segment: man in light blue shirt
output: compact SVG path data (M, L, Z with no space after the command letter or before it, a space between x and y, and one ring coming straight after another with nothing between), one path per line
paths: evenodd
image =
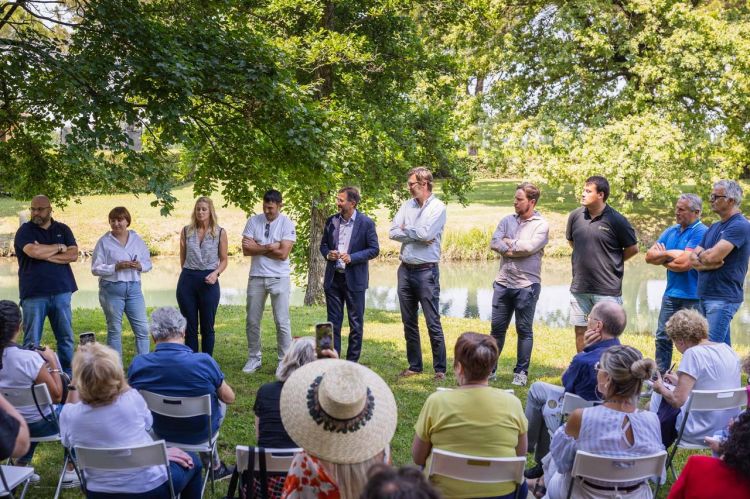
M666 229L646 254L646 262L655 265L662 265L667 268L667 286L663 296L656 334L655 345L656 345L655 356L659 370L664 373L670 368L673 345L666 332L666 322L679 310L687 308L698 308L699 302L697 291L698 271L691 269L689 255L699 245L708 228L700 220L702 205L701 198L694 194L681 194L675 206L675 214L676 224Z
M421 373L423 369L420 337L418 325L418 306L421 304L428 330L432 350L435 379L440 381L445 379L446 363L446 352L439 310L439 265L441 250L441 239L446 220L446 205L432 194L433 177L429 169L422 167L409 170L407 184L413 199L407 201L401 206L392 223L389 233L389 238L402 243L400 254L401 265L398 270L398 295L407 348L407 358L410 366L399 374L406 377Z

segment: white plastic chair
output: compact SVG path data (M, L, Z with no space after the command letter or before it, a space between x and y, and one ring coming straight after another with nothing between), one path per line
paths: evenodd
M128 447L106 448L92 448L75 446L76 456L82 470L81 477L84 490L85 490L85 470L92 469L112 471L139 468L150 466L166 466L171 499L177 498L173 486L167 450L164 440L159 440L152 443Z
M150 411L165 416L175 418L184 418L204 416L207 420L206 432L209 436L209 440L196 444L189 444L177 442L166 442L167 447L176 447L188 452L208 452L210 465L203 482L201 496L204 492L209 479L214 493L214 482L213 475L214 465L213 456L217 443L219 432L213 433L211 421L212 412L211 407L211 394L194 397L183 397L167 396L144 390L139 390Z
M46 384L38 384L28 388L0 388L0 394L16 408L31 406L36 406L44 418L53 418L55 424L59 427L55 406ZM63 446L64 452L64 461L59 477L54 497L56 499L60 496L64 475L68 462L72 462L76 473L80 477L80 473L77 467L76 462L72 457L69 450ZM52 435L41 437L31 437L29 441L38 443L53 442L61 442L61 436L59 431ZM46 414L45 409L50 408L50 414Z
M291 448L287 449L273 448L266 448L262 450L265 455L266 465L266 471L270 473L288 473L293 459L296 454L302 452L302 448ZM236 445L236 468L238 473L248 470L249 460L249 446ZM253 471L260 471L260 460L256 458ZM255 449L256 457L261 449L256 447Z
M678 448L694 450L704 450L710 448L702 444L683 443L681 440L689 417L692 412L721 411L735 408L740 409L748 404L747 392L745 387L740 388L725 390L693 390L690 395L684 409L685 413L678 431L678 435L669 453L667 461L667 466L671 471L674 479L676 480L676 473L673 464L673 458ZM713 436L708 434L706 436Z
M12 491L23 483L24 485L21 493L18 499L23 499L26 493L32 476L34 472L33 467L25 467L0 465L0 496L15 498Z
M666 450L647 456L619 458L598 455L578 450L576 454L571 473L571 478L567 495L568 499L572 497L573 488L576 480L592 479L609 483L615 488L619 484L630 482L645 481L655 477L658 491L667 456Z
M516 487L515 494L518 499L520 492L520 486L524 480L523 474L526 462L526 457L505 457L501 458L472 456L433 448L431 461L427 476L439 475L467 482L482 483L493 483L514 482Z

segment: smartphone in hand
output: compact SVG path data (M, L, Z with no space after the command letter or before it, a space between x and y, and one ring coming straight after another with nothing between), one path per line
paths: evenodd
M333 324L330 322L323 322L315 324L316 352L319 358L321 355L321 351L326 349L333 350Z
M89 343L93 343L96 342L95 333L93 332L85 332L79 334L79 346L82 345Z

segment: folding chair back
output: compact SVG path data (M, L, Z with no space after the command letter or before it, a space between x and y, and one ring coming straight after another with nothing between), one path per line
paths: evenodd
M46 408L50 409L51 415L56 421L56 414L54 410L54 403L49 392L47 385L42 383L29 388L0 388L0 394L16 408L20 407L37 406L38 410L42 411ZM40 413L44 416L48 415L45 413Z
M593 479L607 482L615 486L620 483L644 481L653 477L657 477L657 492L665 465L667 457L666 451L661 451L652 455L647 456L620 458L597 455L579 450L576 454L571 474L570 484L568 490L567 498L571 498L575 479Z
M12 499L15 497L11 491L23 483L24 486L19 497L21 499L25 496L27 490L34 471L33 467L24 467L0 465L0 496L6 496L6 495Z
M472 456L433 448L431 461L428 476L438 475L469 482L488 483L514 482L519 485L524 482L523 472L526 462L526 457L494 458Z
M84 476L86 469L94 469L114 471L153 466L165 466L167 471L171 497L175 498L166 446L164 440L159 440L154 442L130 447L106 448L95 448L75 446L76 458Z
M693 390L686 407L686 419L688 412L695 411L705 411L724 410L736 408L740 408L747 405L748 402L747 391L745 387L726 390Z
M293 459L296 454L302 452L302 448L290 448L286 449L274 448L268 448L264 450L266 462L266 471L269 473L288 473ZM238 445L236 448L236 468L238 473L248 470L249 458L249 446ZM254 465L254 471L260 471L260 460L256 458ZM257 456L260 449L256 447L255 450Z
M211 416L211 396L208 394L196 397L178 397L162 395L145 390L138 390L146 402L148 407L151 411L165 416L177 418L184 418L202 416L207 416L210 422Z

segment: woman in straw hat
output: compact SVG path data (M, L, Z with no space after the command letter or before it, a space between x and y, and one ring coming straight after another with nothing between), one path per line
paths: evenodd
M359 497L367 481L367 472L372 465L384 461L385 452L395 431L397 420L396 402L387 384L373 371L356 363L335 359L324 359L307 364L296 370L286 381L281 396L281 418L290 436L305 451L295 456L284 486L283 498L310 498L355 499Z
M416 424L412 452L414 462L428 469L432 447L447 451L485 457L508 457L525 456L527 448L527 432L528 424L520 401L511 394L489 386L488 379L492 370L496 365L499 353L495 340L489 335L468 332L462 334L456 342L454 356L454 370L459 387L455 390L435 392L427 398ZM435 475L432 482L446 497L467 498L513 498L516 486L513 482L493 483L471 483ZM520 497L527 497L527 488L524 482Z

